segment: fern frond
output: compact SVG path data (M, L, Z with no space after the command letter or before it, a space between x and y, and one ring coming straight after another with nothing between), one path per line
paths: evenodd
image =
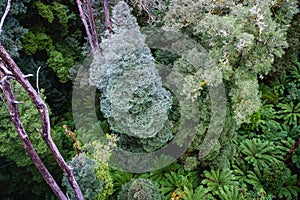
M240 190L236 187L232 185L226 186L228 185L221 187L219 190L219 195L218 195L221 200L240 200L244 199L243 195Z
M226 185L233 185L238 183L235 180L235 178L231 170L227 169L215 169L217 170L212 169L211 171L205 171L203 172L206 178L201 183L207 186L207 191L212 191L213 194L218 194L220 188Z
M253 187L257 190L261 189L262 187L263 189L263 178L262 174L258 168L256 167L254 167L253 171L249 171L247 177L249 178L245 180L247 181L246 182L252 185L253 185Z
M188 188L192 189L193 187L188 178L184 173L184 171L181 167L177 172L172 171L164 174L164 179L163 179L159 182L160 184L160 189L159 187L160 193L166 198L164 199L168 200L171 198L172 194L175 190L178 190L178 194L179 192L180 194L184 191L184 187L188 187Z
M204 185L201 185L194 190L190 190L189 188L185 187L185 191L187 191L186 194L183 199L186 200L204 200L202 199L209 200L217 200L202 186Z
M253 164L255 166L267 166L267 163L270 162L276 161L276 158L272 156L273 152L275 148L274 144L272 142L264 141L263 141L259 139L255 138L250 140L249 139L242 141L242 142L240 146L241 152L246 156L245 159L249 164Z
M239 160L235 160L234 164L232 165L233 171L234 174L237 180L239 180L239 182L244 182L247 178L247 174L250 169L250 167L244 160L240 159Z
M300 103L299 103L296 105L295 106L293 102L288 102L290 103L279 103L277 106L280 110L276 112L276 116L278 119L282 119L285 124L292 125L297 125L297 121L300 117Z

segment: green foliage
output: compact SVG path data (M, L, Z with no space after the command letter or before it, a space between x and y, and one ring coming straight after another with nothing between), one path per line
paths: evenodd
M0 104L0 116L1 122L0 127L1 131L0 138L0 155L7 157L11 160L15 162L19 166L23 166L30 165L32 161L31 161L30 157L26 155L25 151L13 124L10 117L8 108L6 103L1 101ZM25 102L19 105L19 112L21 117L22 123L30 139L35 147L36 151L41 154L45 154L47 147L44 142L40 134L41 126L39 119L39 115L38 111L33 103L32 103L30 98L20 84L12 80L12 88L15 94L15 100ZM0 94L2 97L3 95L1 92Z
M247 199L297 199L300 191L297 185L297 174L300 167L300 148L296 149L288 158L288 153L299 137L300 86L299 41L299 17L296 0L282 1L261 1L255 0L233 1L219 1L171 0L167 13L152 9L170 1L141 1L129 0L128 3L143 11L137 20L131 16L129 8L122 2L110 1L110 5L117 5L112 13L114 34L102 41L103 53L94 59L91 81L102 91L101 111L105 114L109 122L99 122L106 134L113 130L121 133L118 145L134 152L150 152L160 148L171 140L176 129L176 120L180 117L177 110L172 107L170 94L162 88L160 78L154 68L155 63L170 65L190 78L191 87L201 91L194 96L200 106L200 120L199 131L191 146L176 164L154 171L139 175L116 171L109 171L107 164L98 163L88 156L75 157L73 161L75 173L87 199L164 199L169 200L174 191L178 190L178 196L184 193L183 200L211 199L232 200ZM17 62L25 73L36 73L38 66L42 66L40 74L40 86L46 90L47 101L59 117L52 118L53 122L61 121L51 131L53 138L66 159L73 154L71 142L67 140L61 128L62 123L72 127L72 122L60 118L68 110L70 86L58 83L57 76L61 82L67 82L70 68L82 58L80 44L83 40L80 30L80 18L74 15L77 11L76 2L16 0L5 22L0 40L8 49L12 56L18 57ZM210 121L211 103L207 86L199 87L202 80L198 76L190 77L196 71L189 61L193 54L181 57L166 51L148 49L136 23L146 24L144 15L147 10L165 17L165 25L182 30L202 45L222 73L228 99L227 119L222 133L217 143L207 157L199 159L198 155ZM19 139L10 121L9 112L4 103L0 99L0 191L0 199L55 199L24 151ZM39 130L38 114L35 108L19 85L13 83L17 99L24 102L20 107L23 123L33 143L46 165L57 180L61 180L62 175L40 137ZM97 29L104 30L102 4L92 0L97 18ZM150 125L138 134L145 135L139 139L136 135L127 135L131 128L140 131L139 127ZM117 122L127 119L129 114L133 116L131 125L126 122L124 126L116 127ZM144 72L140 66L146 63L150 72L141 76L138 72ZM122 120L110 116L117 115L112 106L116 106L123 117ZM125 95L133 97L125 104L118 103ZM152 124L147 124L157 113L159 122ZM3 1L0 5L0 13L4 10L7 2ZM88 132L95 132L92 136L98 137L93 126ZM29 79L35 85L36 77ZM89 122L89 116L85 116L84 122ZM160 167L164 162L154 164ZM154 51L156 62L151 55ZM149 111L149 116L141 115ZM103 146L93 143L87 145ZM151 105L157 108L153 112ZM18 53L23 46L23 53ZM87 95L86 98L95 98Z
M40 16L44 18L50 23L52 23L54 19L54 16L50 6L43 3L39 1L35 1L34 4L36 7Z
M111 172L111 175L113 179L113 183L115 191L117 191L121 190L122 186L123 185L124 185L129 182L130 182L130 180L134 178L133 174L127 172L119 171L114 170L114 171Z
M265 142L259 139L255 138L250 140L249 139L242 141L240 146L241 152L245 155L245 159L249 164L253 164L255 166L263 166L261 167L267 166L268 163L276 161L276 159L273 155L273 152L275 148L274 144L270 142L266 141Z
M284 163L280 162L271 162L267 168L263 170L263 185L266 191L275 195L279 197L279 198L296 199L300 190L296 185L297 183L297 175L291 175L291 172Z
M260 106L260 96L258 93L258 83L255 72L254 74L244 69L243 70L239 69L237 70L236 70L234 75L235 83L230 92L231 99L233 106L234 118L238 126L242 124L243 123L250 123L251 118L255 111L256 112L257 112Z
M161 200L162 198L158 190L154 184L149 180L148 180L140 178L138 179L134 179L122 186L122 190L120 191L118 196L118 200Z
M219 196L221 200L230 200L234 199L236 200L240 200L244 199L244 197L240 190L236 187L232 185L227 186L226 184L225 186L219 189Z
M272 162L265 170L261 170L256 167L255 167L253 171L249 171L249 174L247 175L248 179L245 181L248 183L258 190L262 188L269 194L272 194L280 198L294 199L298 199L297 198L299 192L299 188L296 186L297 180L297 176L295 175L291 175L291 171L282 163L278 162Z
M214 198L212 194L207 191L203 186L204 185L200 185L200 186L195 189L196 190L191 190L188 188L184 187L184 191L186 191L186 193L183 199L186 200L205 199L210 200L214 200L217 198Z
M113 178L112 177L110 173L109 167L105 164L98 162L98 167L94 169L96 170L95 171L97 179L103 181L103 188L101 193L98 193L98 195L97 200L103 200L108 199L109 196L113 194L114 190Z
M280 103L277 105L280 110L276 112L277 116L276 117L283 120L283 123L290 125L297 125L298 121L298 120L300 117L300 103L299 103L296 105L295 106L293 102L289 102L291 103Z
M211 192L215 195L219 195L222 192L224 192L223 187L232 185L236 185L237 183L233 174L231 170L227 169L213 169L210 171L203 171L205 178L201 183L205 185L206 189L206 191Z
M288 45L286 37L287 31L287 25L298 11L296 0L277 4L270 0L262 2L254 0L246 1L215 1L206 0L201 2L190 0L180 1L174 0L171 1L165 17L165 23L169 28L178 29L193 35L207 50L210 56L217 65L222 74L224 79L229 81L230 85L229 90L231 101L231 106L234 112L233 116L236 120L237 125L244 123L249 123L253 113L257 112L260 105L260 99L258 91L257 76L261 76L270 72L275 58L283 56L284 50Z
M72 66L75 64L72 58L65 58L63 54L59 51L54 50L49 52L49 58L47 61L48 66L51 67L61 81L62 82L66 82L68 79L68 72L69 74L68 67L65 66Z
M34 60L32 56L22 56L24 57L16 58L16 62L24 74L35 74L40 66L41 68L39 74L39 87L45 89L44 94L47 98L46 99L47 104L51 107L52 115L52 119L54 116L62 118L66 113L70 112L70 107L71 103L70 100L71 84L65 84L61 83L55 73L47 66L45 62L37 61L39 60ZM36 87L36 76L28 78L33 87ZM72 120L72 118L68 117L68 121Z
M81 37L81 32L78 27L74 22L78 19L75 14L71 11L72 6L63 4L59 1L55 1L50 4L47 4L39 1L35 1L29 5L31 12L28 12L21 17L22 21L28 26L28 21L31 22L29 28L30 31L22 38L22 46L25 54L34 56L38 60L46 62L51 69L56 73L62 83L68 82L69 69L82 59L80 44Z
M185 174L183 169L181 168L180 168L176 171L178 172L172 171L168 172L164 174L164 178L160 181L159 182L160 185L159 190L166 200L171 198L171 196L176 189L177 189L179 193L181 193L188 188L192 191L193 187L190 177L191 174Z
M102 192L103 188L103 181L98 179L95 172L95 168L97 168L97 161L88 157L84 154L80 154L71 160L73 161L68 162L68 164L72 169L75 179L77 182L82 192L85 199L97 199L97 196ZM62 186L66 186L67 192L70 198L75 200L76 199L72 189L71 186L67 180L68 179L64 176L62 180Z
M155 185L159 187L160 186L160 182L164 180L165 178L165 174L170 172L173 171L177 171L177 170L182 167L177 163L175 163L163 168L162 168L158 170L153 171L143 174L138 177L142 178L149 179L153 181Z
M27 55L31 55L36 53L38 51L44 50L48 49L52 47L52 40L49 36L44 33L38 33L34 34L33 32L29 31L28 33L24 35L24 38L22 42L24 50L24 51Z

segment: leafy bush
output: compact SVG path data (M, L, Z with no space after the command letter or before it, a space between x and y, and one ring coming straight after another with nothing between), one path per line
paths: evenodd
M149 180L148 180L140 178L138 179L134 179L122 186L122 190L120 191L118 196L118 200L161 200L162 198L158 190L154 184Z
M75 178L82 192L85 199L97 199L97 196L102 192L103 188L103 182L102 180L98 180L95 171L96 166L97 168L97 161L88 157L84 154L79 154L81 155L78 155L69 162L68 163L72 170ZM75 200L76 199L72 189L71 186L67 180L68 179L64 176L62 180L62 186L66 186L67 192L70 198Z

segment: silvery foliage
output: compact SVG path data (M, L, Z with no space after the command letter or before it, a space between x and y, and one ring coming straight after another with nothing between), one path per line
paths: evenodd
M141 138L147 138L156 136L159 131L163 130L168 118L168 112L171 107L171 95L167 90L162 87L162 83L155 66L155 61L150 50L145 43L145 37L141 34L140 29L135 18L131 15L129 6L125 2L121 1L115 5L112 11L112 25L113 33L109 38L103 39L100 45L102 52L94 58L90 71L90 83L95 86L102 92L101 105L101 111L108 120L111 126L111 129L117 132Z
M80 154L73 158L72 161L69 161L68 164L72 170L76 181L77 181L81 190L83 194L84 199L96 199L99 193L101 193L103 189L103 182L102 180L98 180L95 171L96 166L97 168L97 164L96 160L90 158L84 154ZM67 180L66 176L63 176L62 183L62 185L66 187L67 193L69 196L71 200L75 200L76 198L74 194L73 190L71 186Z
M251 115L259 110L260 104L260 98L258 90L257 77L265 75L274 69L273 65L276 57L281 57L284 53L284 49L288 47L287 38L287 30L294 15L299 11L297 7L297 0L281 1L268 0L264 1L254 0L243 0L245 1L231 0L218 1L210 0L171 0L168 11L165 17L165 24L168 28L180 30L190 30L193 35L198 38L203 45L208 50L209 55L216 64L218 69L222 72L222 78L234 86L229 88L231 102L233 102L232 107L237 124L249 123ZM187 89L195 91L200 83L193 79L189 79ZM242 74L245 79L237 78L238 74Z

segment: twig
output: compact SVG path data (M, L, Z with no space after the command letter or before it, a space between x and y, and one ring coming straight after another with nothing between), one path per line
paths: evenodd
M68 180L71 186L74 191L75 195L78 200L83 200L83 196L81 191L75 179L72 171L65 161L51 137L50 132L50 123L49 112L47 106L42 98L32 86L29 81L25 78L23 73L17 65L0 42L0 57L5 63L12 73L13 75L26 91L39 111L42 128L42 132L41 134L43 139L51 151L59 166L63 171L65 173ZM19 131L21 130L16 129Z
M32 77L34 75L32 74L28 74L23 76L25 78Z
M41 66L40 66L37 71L36 74L36 85L38 94L40 94L39 83L39 72L41 68Z
M12 72L3 65L0 65L0 69L4 72L5 75L6 73L6 76L12 76L13 75Z
M9 12L11 5L11 0L8 0L6 8L4 13L1 19L0 24L0 35L2 33L2 29L5 19L7 16Z
M66 135L70 137L73 141L78 155L84 152L81 148L81 144L80 143L76 137L76 134L71 131L68 130L67 125L63 125L63 129L64 129Z

